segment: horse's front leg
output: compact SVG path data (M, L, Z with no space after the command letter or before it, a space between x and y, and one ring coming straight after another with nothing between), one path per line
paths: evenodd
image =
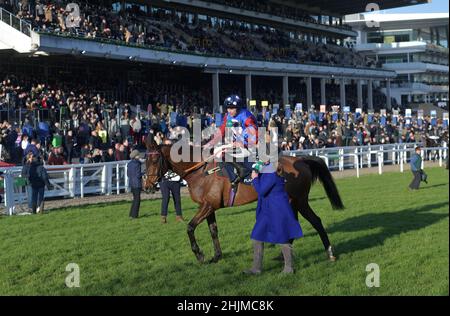
M218 236L218 228L215 215L214 210L213 211L207 218L207 223L208 221L209 228L213 242L215 252L214 257L208 262L211 263L217 263L222 257L222 253Z
M201 250L197 243L195 236L195 230L198 225L209 215L210 215L211 207L207 204L203 204L200 208L196 215L194 217L189 223L187 229L187 231L191 245L191 248L194 254L199 262L202 263L204 262L204 255Z

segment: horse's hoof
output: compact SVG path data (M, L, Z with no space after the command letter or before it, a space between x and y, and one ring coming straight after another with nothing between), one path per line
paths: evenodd
M211 258L208 263L211 264L218 263L221 258L221 256L216 256L212 258Z
M199 262L199 263L203 263L205 262L204 257L204 255L200 253L201 254L196 255L197 259Z
M327 254L327 256L330 262L335 262L337 259L335 255L334 257L334 254L332 246L329 246L326 252Z

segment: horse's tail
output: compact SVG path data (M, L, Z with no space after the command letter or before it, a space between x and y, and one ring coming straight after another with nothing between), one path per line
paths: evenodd
M332 176L324 160L318 157L310 156L302 158L302 161L307 164L310 168L313 177L312 181L314 182L318 180L323 184L324 188L334 210L335 209L344 209L344 206L337 188Z

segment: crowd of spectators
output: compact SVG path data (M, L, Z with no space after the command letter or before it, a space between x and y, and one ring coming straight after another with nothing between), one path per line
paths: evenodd
M260 13L264 13L272 15L304 22L319 24L324 24L317 19L313 18L310 13L306 11L296 7L279 4L280 3L275 4L267 0L213 0L210 2L213 2L238 8ZM335 23L334 27L349 28L348 26L344 25L336 25Z
M442 120L433 121L429 115L420 123L417 119L412 119L408 125L404 115L400 115L394 120L391 112L383 119L380 113L369 114L364 112L360 114L351 113L347 116L342 112L334 113L329 111L320 115L315 110L303 113L294 113L288 118L282 115L275 115L270 119L269 127L277 127L281 136L280 143L281 149L286 151L295 150L357 146L410 143L426 143L426 139L432 136L440 138L448 128ZM333 118L333 114L338 116Z
M3 118L0 128L1 159L10 163L21 164L26 153L30 151L43 157L45 162L50 165L57 165L75 163L92 163L128 160L130 152L134 149L145 150L144 141L148 133L153 133L156 141L161 143L165 137L174 139L178 137L182 131L181 127L185 127L192 131L194 119L200 120L203 128L210 126L216 127L222 122L216 122L218 116L202 106L188 106L188 102L182 106L172 103L176 98L154 103L140 109L132 104L109 100L80 91L67 91L42 84L32 84L28 86L13 77L0 82L0 109L21 107L24 115L17 120ZM312 109L302 112L294 110L286 112L282 110L276 112L269 108L271 115L263 117L262 108L252 108L260 126L277 127L279 131L280 150L298 150L302 149L412 142L423 142L425 136L440 136L448 129L441 120L434 120L434 124L428 115L421 124L415 119L408 126L405 119L401 114L395 123L390 113L383 121L379 113L372 115L365 113L357 116L352 114L346 116L341 112L334 114L329 107L329 111L320 116L317 110Z
M22 0L16 3L15 11L19 17L29 21L36 30L100 40L108 40L119 41L126 45L146 46L156 48L227 57L257 59L298 63L316 63L355 67L379 67L374 60L368 59L352 49L329 42L325 43L310 40L303 34L294 34L286 30L260 25L252 25L248 23L232 20L222 19L218 20L208 16L206 20L200 20L197 14L191 19L186 12L154 8L145 13L139 6L134 6L115 11L110 7L104 7L79 1L80 13L79 18L66 7L66 1L51 0L53 1L37 0L33 7L30 0ZM267 9L268 4L264 1L256 5L255 0L249 5L245 0L246 5ZM276 12L289 12L282 6L277 6ZM4 6L9 0L0 0L0 5ZM238 5L243 1L231 1ZM296 15L294 10L290 13Z

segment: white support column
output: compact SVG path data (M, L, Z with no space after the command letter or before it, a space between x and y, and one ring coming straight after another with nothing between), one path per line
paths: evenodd
M368 109L372 110L374 108L373 99L373 80L371 79L369 80L368 81L368 87L367 85L368 93Z
M245 77L245 83L246 93L246 97L247 101L253 100L252 99L252 76L249 74L248 73Z
M214 113L219 113L220 111L220 92L219 73L217 72L212 74L212 83L213 105L213 109Z
M386 89L387 105L387 110L392 110L391 93L391 81L389 78L386 82Z
M326 78L322 78L320 79L321 89L321 103L322 105L326 105Z
M363 108L363 96L362 81L363 80L359 79L357 81L357 102L358 108Z
M312 95L312 77L306 77L306 81L307 99L307 104L306 111L307 109L308 111L312 104L313 106Z
M288 76L284 76L283 79L283 105L289 104L289 78Z
M345 82L345 78L341 78L340 81L340 98L341 108L342 108L347 105L346 103L346 99Z

